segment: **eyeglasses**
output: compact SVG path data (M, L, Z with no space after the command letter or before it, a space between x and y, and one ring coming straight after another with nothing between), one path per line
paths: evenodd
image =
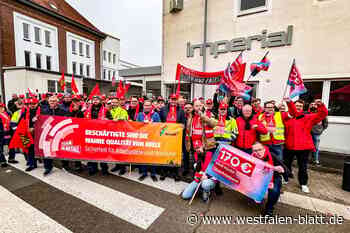
M228 109L218 109L222 111L226 111Z

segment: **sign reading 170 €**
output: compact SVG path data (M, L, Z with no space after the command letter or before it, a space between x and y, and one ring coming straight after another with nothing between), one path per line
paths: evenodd
M234 52L247 50L251 50L252 45L252 41L261 41L261 48L279 47L284 46L288 46L292 44L293 30L293 25L289 25L286 32L284 31L276 32L268 34L266 29L262 31L261 35L256 35L247 37L243 37L232 39L231 41L227 40L223 40L214 42L207 42L205 47L210 47L210 54L217 58L219 54L231 52ZM194 57L194 53L195 49L200 49L200 56L203 56L203 44L198 44L192 45L189 41L187 44L187 57Z

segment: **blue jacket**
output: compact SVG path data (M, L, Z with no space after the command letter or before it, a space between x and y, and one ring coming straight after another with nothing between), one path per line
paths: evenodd
M161 122L161 120L159 114L156 112L154 112L151 117L152 118L152 122ZM138 113L136 120L136 121L140 122L144 122L144 113L142 112L140 113Z

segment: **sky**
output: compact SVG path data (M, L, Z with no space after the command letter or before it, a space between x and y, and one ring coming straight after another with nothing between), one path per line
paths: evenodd
M100 30L104 32L120 39L121 52L120 59L139 65L146 66L161 65L161 61L162 17L162 0L65 0Z

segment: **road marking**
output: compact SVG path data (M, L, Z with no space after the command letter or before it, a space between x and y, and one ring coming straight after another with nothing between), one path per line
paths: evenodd
M293 206L302 208L327 214L335 215L344 217L344 219L350 220L350 206L348 206L341 204L336 203L315 198L290 192L285 191L280 197L280 202L286 204Z
M40 211L16 196L0 185L0 232L3 233L26 232L54 233L71 233L71 231L58 223Z
M188 185L188 183L180 181L181 182L176 182L171 178L167 178L163 181L159 181L159 176L157 176L158 180L157 182L153 182L153 181L150 176L150 175L144 180L139 182L138 178L141 176L138 172L134 171L130 173L128 171L125 175L121 176L118 175L118 171L114 173L112 171L111 174L124 178L155 188L164 191L177 195L181 195L180 194Z
M51 174L45 177L43 175L43 169L36 169L29 173L26 173L60 190L84 201L111 214L143 229L147 229L162 213L165 209L128 195L110 188L72 174L65 172L60 169L54 168ZM19 163L11 165L18 169L24 171L26 163L22 155L17 157Z

